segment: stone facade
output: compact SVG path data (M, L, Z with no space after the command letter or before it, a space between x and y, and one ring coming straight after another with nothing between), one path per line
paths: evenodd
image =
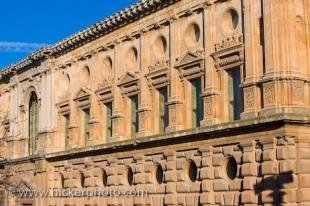
M1 128L0 144L0 205L71 206L196 206L245 205L310 205L310 114L310 2L306 0L141 0L135 4L53 45L37 51L19 62L1 70L0 90ZM148 195L116 196L84 195L69 197L52 195L56 189L83 191L93 191L99 188L108 191L143 191ZM26 197L9 193L12 188L20 190L49 191L49 196Z

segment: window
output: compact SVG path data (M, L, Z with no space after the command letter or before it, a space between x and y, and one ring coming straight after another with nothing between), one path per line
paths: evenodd
M29 106L29 128L28 126L29 132L29 154L31 155L35 153L37 149L37 142L36 140L38 131L39 117L39 106L37 96L35 92L32 92L30 97Z
M191 81L191 96L192 120L192 126L195 127L199 127L200 125L200 121L202 120L203 116L203 106L201 96L200 98L201 92L201 79L196 79Z
M113 111L112 108L113 110L112 102L108 103L105 104L106 110L106 137L108 138L112 137L112 111Z
M70 123L70 115L68 114L66 115L64 115L65 123L65 149L69 149L70 143L69 127Z
M84 115L84 132L85 144L87 144L90 138L90 130L89 126L90 114L90 110L89 108L84 110L83 109Z
M132 137L136 137L136 133L137 134L139 130L138 113L138 95L137 95L130 97L131 103L131 135Z
M169 122L168 105L168 94L167 87L166 87L159 89L159 130L160 134L163 134L168 126Z
M241 69L237 68L229 71L228 76L228 82L229 102L229 114L230 120L236 120L240 119L240 115L243 109L243 103L242 94L241 90L239 86L241 83L240 70Z

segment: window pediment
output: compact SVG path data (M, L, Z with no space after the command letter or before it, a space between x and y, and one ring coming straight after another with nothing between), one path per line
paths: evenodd
M244 63L244 50L243 37L244 36L240 35L239 36L235 36L224 39L222 42L215 45L215 49L216 51L212 54L211 55L214 59L217 70L223 69L227 69L235 67L240 65Z
M202 51L192 52L193 51L188 51L182 56L176 59L176 63L174 67L179 70L180 78L183 79L183 78L190 79L196 78L203 75L204 73L204 63L203 59L204 59Z
M169 69L170 65L170 60L168 59L163 59L165 60L160 60L155 63L154 65L150 65L149 68L149 73L145 75L149 83L149 86L152 86L156 88L160 88L168 85L170 81Z
M56 103L56 107L57 107L59 113L64 115L65 114L71 113L70 112L70 94L71 93L67 92L66 93L58 98L58 103Z
M77 93L75 96L76 97L72 100L76 101L77 105L77 107L81 108L82 109L88 108L90 105L90 101L91 91L89 89L85 88L81 88Z
M137 74L130 72L126 72L120 77L118 82L117 85L121 88L123 96L124 95L125 95L129 96L134 95L138 93L140 88L139 83L139 78Z

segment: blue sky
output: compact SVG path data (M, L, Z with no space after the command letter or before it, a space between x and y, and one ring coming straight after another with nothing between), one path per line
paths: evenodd
M37 48L47 44L52 44L80 30L85 27L90 25L116 12L137 1L138 0L43 0L3 0L0 4L0 68L2 68L6 65L13 63L28 55Z

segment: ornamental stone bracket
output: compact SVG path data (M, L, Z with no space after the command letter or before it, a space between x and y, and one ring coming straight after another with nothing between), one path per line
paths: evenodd
M215 52L211 54L215 62L215 65L218 71L222 69L228 69L242 65L244 62L244 50L243 35L235 35L237 36L228 37L224 39L221 43L215 44Z
M138 72L134 73L130 72L126 72L120 77L118 82L117 85L121 89L122 93L122 95L128 96L132 96L138 94L140 90L140 84L139 79Z
M90 107L91 101L90 102L91 91L87 88L81 88L75 96L75 98L73 99L76 103L78 108L81 109L85 109Z
M204 74L204 63L203 58L204 60L203 50L198 50L197 52L193 52L189 51L187 52L182 56L176 59L176 64L173 66L177 69L178 69L181 80L185 79L184 78L188 80L203 76Z
M149 85L150 88L160 88L169 85L170 81L170 74L169 72L170 62L168 59L158 60L155 64L149 66L148 69L149 69L149 73L144 76L147 78Z
M107 78L103 83L98 85L98 89L95 92L96 96L97 94L98 99L100 102L105 103L112 102L114 97L113 96L113 85L114 79L112 78Z

